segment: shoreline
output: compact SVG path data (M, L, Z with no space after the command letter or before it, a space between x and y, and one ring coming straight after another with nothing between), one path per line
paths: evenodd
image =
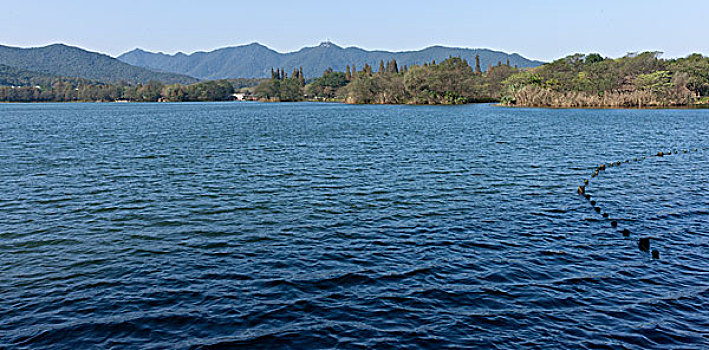
M375 105L386 106L458 106L487 104L495 107L517 109L538 109L567 110L694 110L709 109L709 104L680 105L670 106L623 107L611 106L577 107L534 106L512 105L505 105L498 102L476 102L461 104L377 104L373 103L367 104L356 104L339 101L324 101L307 100L303 101L287 101L283 102L279 101L187 101L165 102L150 101L142 102L108 101L32 101L26 102L0 101L0 105L29 104L119 104L123 105L136 104L163 104L218 103L247 104L259 103L268 104L293 103L336 104L356 106L371 106Z

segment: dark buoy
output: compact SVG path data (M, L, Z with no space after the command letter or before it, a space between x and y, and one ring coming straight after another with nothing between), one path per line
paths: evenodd
M659 157L663 157L664 156L664 152L660 151L661 152L658 152L657 156Z
M630 231L628 229L624 229L623 228L622 233L624 237L629 237L630 235Z
M585 186L579 186L577 191L580 195L584 195L585 193Z
M617 220L616 222L615 220L611 222L611 226L615 228L618 226Z
M618 160L616 163L617 166L620 166L621 164L620 160L619 162Z
M599 207L594 207L594 210L598 213L602 212L601 211L601 208Z
M601 164L598 169L602 171L606 170L606 166L605 164Z
M678 154L678 151L676 150L675 149L674 154Z
M596 205L596 201L592 201L594 200L590 201L590 203L593 207L594 206Z
M660 254L658 250L653 250L652 253L652 258L654 259L658 259L660 258Z
M585 197L588 201L589 200L591 199L591 196L588 194L586 194Z
M604 213L601 215L605 218L609 218L609 214L608 213Z
M587 179L585 180L584 181L584 185L586 185L586 187L589 183L589 180Z
M641 251L649 251L650 245L650 238L646 237L643 237L642 239L641 237L638 243L638 246Z

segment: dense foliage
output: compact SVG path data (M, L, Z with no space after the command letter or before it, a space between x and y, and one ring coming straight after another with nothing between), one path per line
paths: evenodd
M274 71L272 68L271 75L271 79L264 82L257 86L255 90L256 96L266 101L278 101L282 102L299 101L303 100L304 96L303 90L305 85L305 78L301 70L295 70L289 79L286 73L282 70Z
M335 72L329 67L320 78L315 79L298 91L298 85L288 83L289 79L279 74L268 81L261 84L256 90L256 96L266 101L297 101L305 99L337 101L359 104L459 104L474 102L499 100L500 96L499 92L503 81L519 71L508 63L489 67L485 73L471 67L466 60L458 57L451 57L438 64L434 61L420 66L400 67L395 59L388 62L380 61L377 73L367 64L359 71L353 66L347 66L345 72Z
M696 54L682 59L662 60L657 52L646 52L638 54L631 54L618 59L604 58L597 54L584 55L580 54L572 55L545 65L512 75L503 83L504 95L501 102L508 105L564 107L633 107L686 105L698 102L709 95L709 58Z
M221 101L229 99L234 90L233 85L227 81L214 81L198 83L189 85L175 84L167 85L155 81L144 84L129 85L125 84L106 84L79 79L71 79L55 77L38 82L38 78L29 78L30 85L22 85L0 86L0 102L94 102L99 101L104 102L121 101L146 102L215 101Z

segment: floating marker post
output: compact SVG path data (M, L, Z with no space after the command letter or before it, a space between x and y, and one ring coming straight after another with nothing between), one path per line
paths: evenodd
M630 235L630 231L628 229L624 229L623 228L622 233L624 237L629 237Z
M616 222L615 220L611 222L611 226L615 228L616 227L618 226L617 220Z
M650 238L646 237L643 237L642 239L641 237L638 243L638 246L641 251L649 251L650 245Z
M657 260L658 259L660 258L660 254L658 250L653 250L652 253L652 258Z

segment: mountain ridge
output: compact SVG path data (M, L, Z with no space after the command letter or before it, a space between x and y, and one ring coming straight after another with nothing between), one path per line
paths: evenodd
M178 52L174 54L156 53L137 48L116 57L121 61L134 65L151 69L188 75L203 79L256 78L270 77L270 68L283 68L288 73L295 68L303 67L306 76L310 77L319 76L326 69L344 70L347 65L355 65L360 69L366 64L377 67L380 60L388 61L395 58L400 65L422 64L434 60L443 60L451 56L459 56L474 64L475 55L480 55L482 68L486 70L488 66L509 60L511 65L516 65L523 68L539 66L545 62L528 59L516 53L508 53L487 49L450 47L435 45L420 50L402 51L368 50L353 46L344 48L326 40L316 46L304 47L297 51L281 53L257 42L242 45L219 48L211 51L199 51L189 54Z

